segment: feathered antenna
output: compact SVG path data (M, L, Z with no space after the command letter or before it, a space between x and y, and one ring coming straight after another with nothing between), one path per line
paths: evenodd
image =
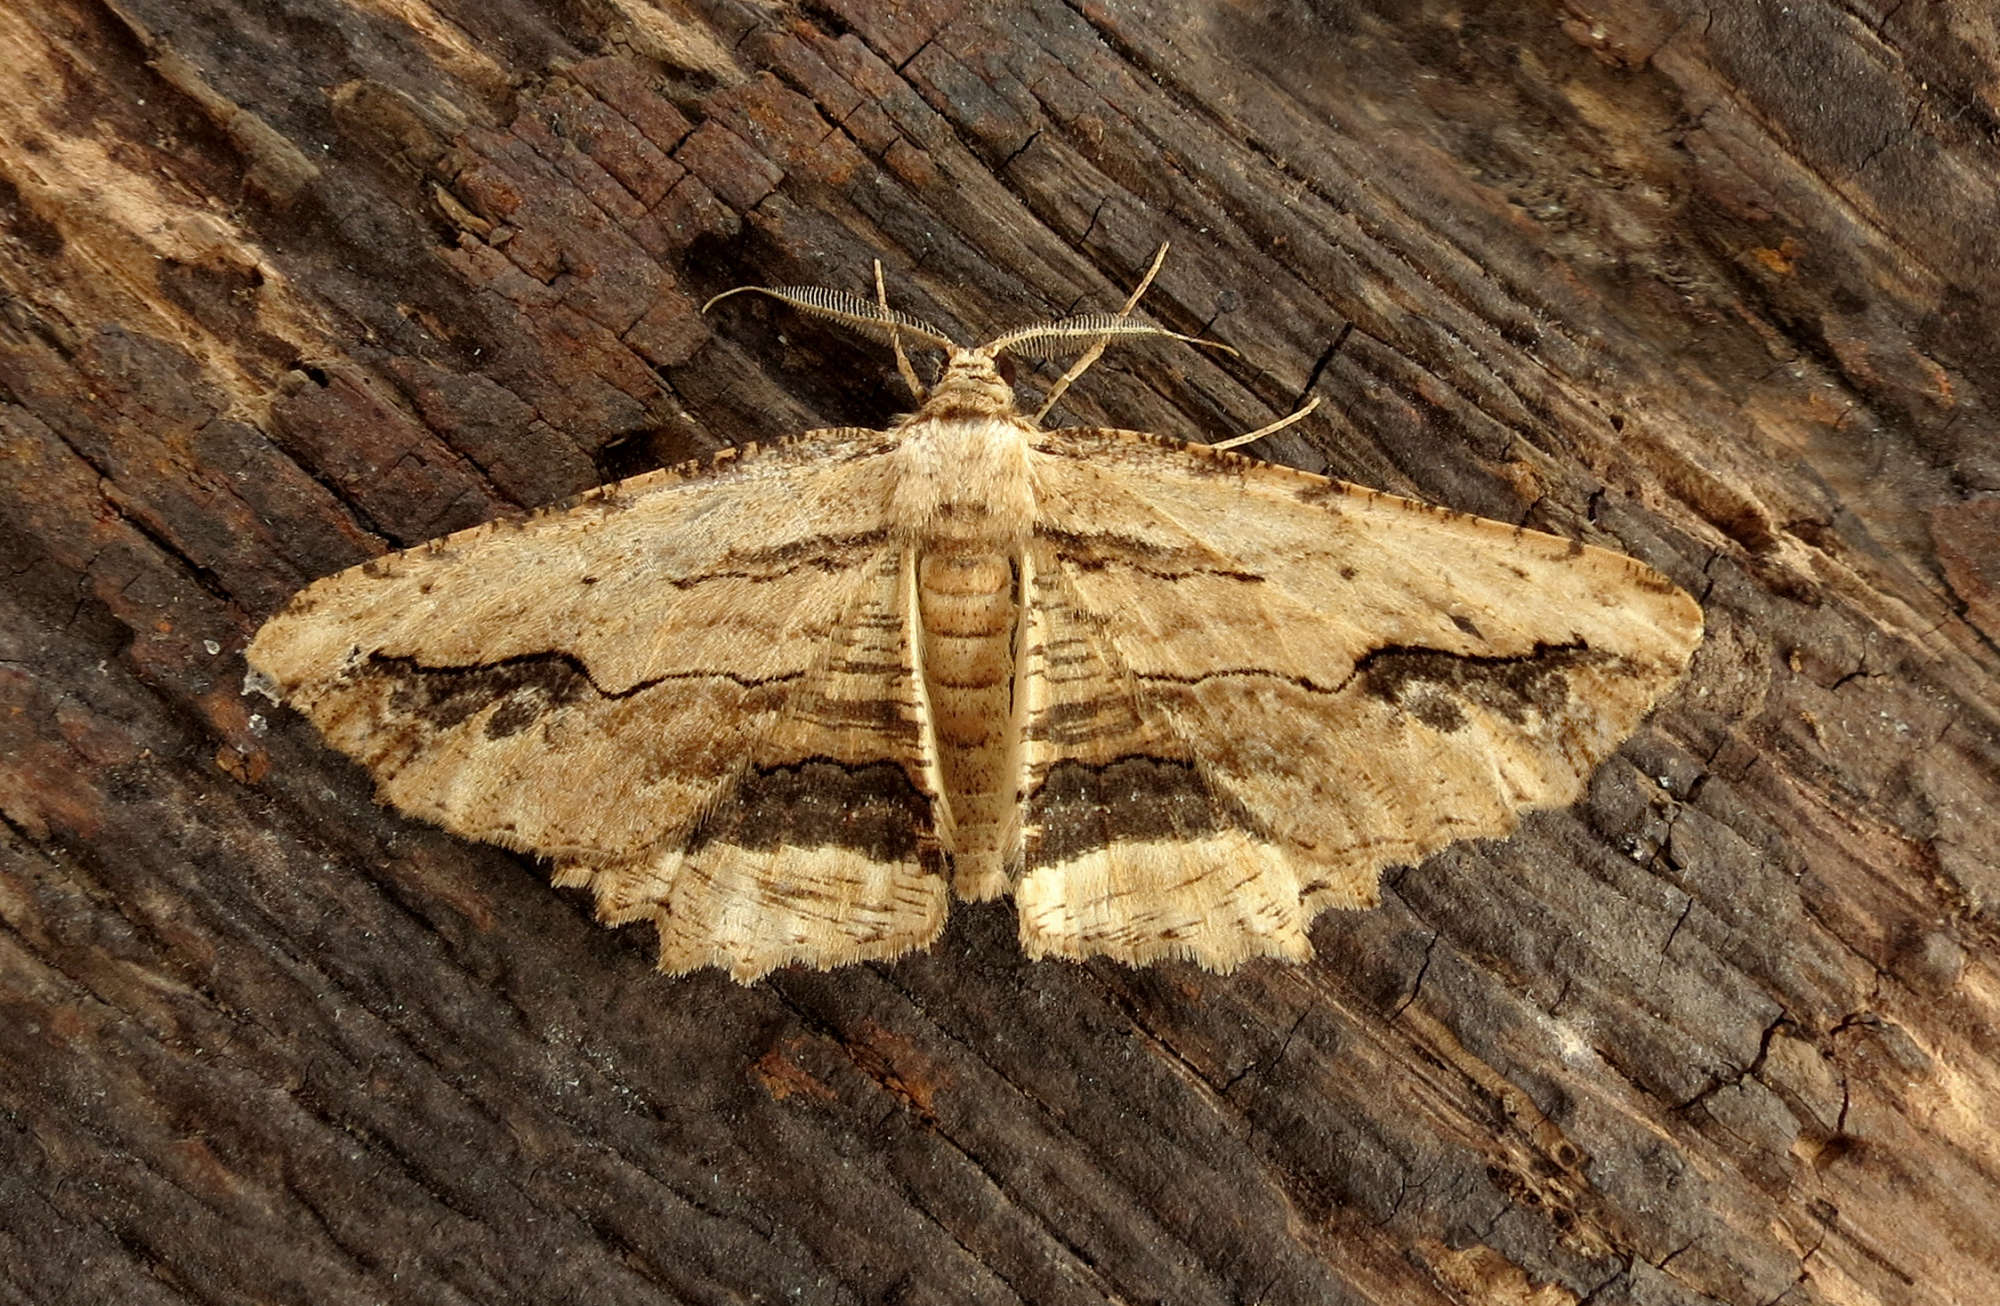
M776 299L810 315L829 319L874 339L896 345L903 334L913 336L932 347L948 351L956 348L955 343L940 330L905 313L887 308L886 299L878 303L841 291L819 287L768 287L742 286L720 293L702 305L704 313L720 300L742 293L755 293Z
M1083 315L1018 329L982 346L985 351L996 357L1005 351L1035 358L1059 357L1069 352L1061 346L1087 340L1092 343L1050 390L1032 419L1039 424L1069 387L1099 359L1112 339L1120 337L1160 337L1235 353L1231 347L1132 320L1129 315L1157 275L1171 246L1164 241L1138 286L1117 313Z

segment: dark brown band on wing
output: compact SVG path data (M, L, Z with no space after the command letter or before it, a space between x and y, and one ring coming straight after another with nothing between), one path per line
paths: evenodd
M752 768L703 822L687 850L692 854L713 843L758 851L786 847L839 847L888 865L919 861L926 869L943 873L943 856L937 846L931 805L901 765L888 761L854 765L817 757L792 765Z
M1198 838L1232 828L1264 836L1264 825L1234 798L1211 787L1191 762L1147 756L1127 756L1101 766L1066 759L1053 765L1028 800L1029 834L1026 860L1030 866L1061 863L1117 843Z

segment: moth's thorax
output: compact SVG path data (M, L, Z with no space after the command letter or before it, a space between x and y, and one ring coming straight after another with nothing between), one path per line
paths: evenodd
M904 439L892 495L893 523L899 532L922 541L982 542L1002 547L1025 537L1034 518L1034 500L1028 472L1028 443L1036 428L1011 410L1004 414L979 417L928 417L929 407L899 428Z

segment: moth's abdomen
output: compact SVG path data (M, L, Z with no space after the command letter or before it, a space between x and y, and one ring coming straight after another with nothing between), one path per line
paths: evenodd
M1011 555L978 545L935 546L920 558L918 576L919 613L923 636L922 663L941 768L954 821L954 887L963 898L993 898L1006 888L1006 845L1012 831L1016 797L1010 764L1014 635L1019 607L1017 568Z

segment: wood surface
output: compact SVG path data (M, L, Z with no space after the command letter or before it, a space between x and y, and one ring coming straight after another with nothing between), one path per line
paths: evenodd
M1979 5L1910 0L1257 3L630 0L29 0L0 14L0 1300L32 1302L1623 1303L1984 1303L2000 1263L2000 328L2000 24ZM1255 962L1236 974L1024 960L1005 903L963 909L927 955L759 982L656 975L649 930L606 931L536 863L392 814L299 717L240 694L247 636L302 583L389 550L728 445L820 425L882 426L905 402L881 352L770 305L695 306L737 283L866 286L876 256L902 306L966 338L1078 308L1115 309L1161 238L1175 249L1146 306L1157 323L1231 343L1240 360L1160 344L1114 352L1053 418L1223 439L1320 396L1322 411L1259 450L1282 462L1633 553L1697 595L1709 627L1688 682L1569 808L1390 875L1381 909L1322 917L1310 966Z

